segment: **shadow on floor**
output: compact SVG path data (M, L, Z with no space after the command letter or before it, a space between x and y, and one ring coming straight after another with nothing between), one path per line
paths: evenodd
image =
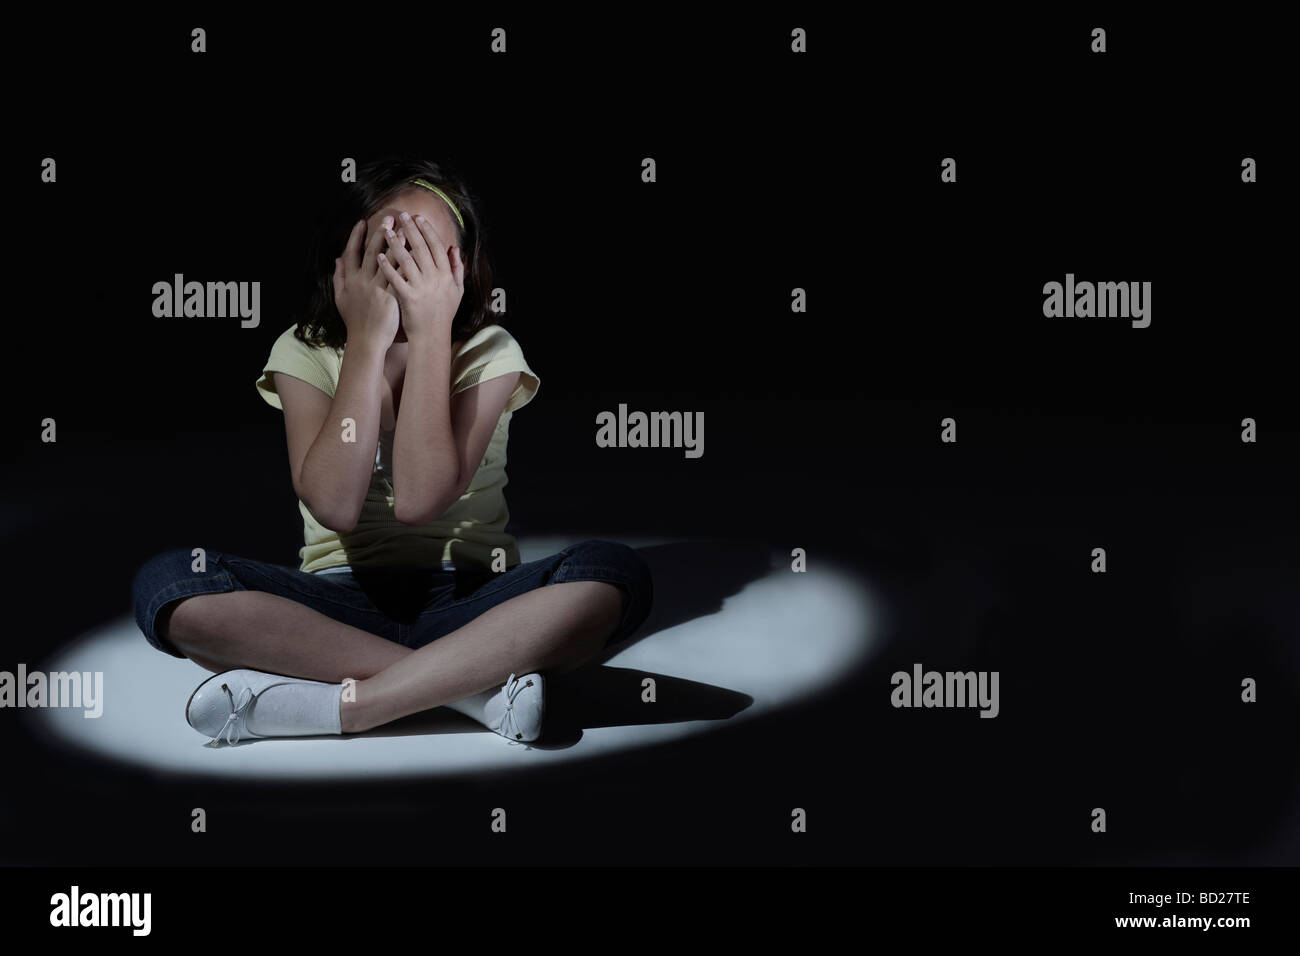
M633 635L604 651L585 666L566 674L548 676L545 728L542 738L531 745L541 749L558 749L575 745L585 728L728 719L754 703L750 695L694 681L634 669L605 666L604 662L632 645L663 630L721 611L726 598L739 593L750 583L767 575L772 569L770 550L761 544L718 540L673 543L636 549L651 570L655 595L649 617ZM493 733L465 716L441 706L348 738L472 732ZM642 702L642 683L647 676L656 682L657 705L649 713Z

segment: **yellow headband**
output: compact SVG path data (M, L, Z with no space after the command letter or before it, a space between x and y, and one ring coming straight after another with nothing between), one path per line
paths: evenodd
M421 186L434 192L444 199L456 217L462 229L466 227L460 212L450 198L440 189L427 181L423 179L414 179L413 184Z

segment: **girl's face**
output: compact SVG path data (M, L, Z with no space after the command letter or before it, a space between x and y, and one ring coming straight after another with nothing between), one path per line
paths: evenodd
M414 221L417 215L423 216L434 228L440 238L443 253L449 257L451 248L459 245L459 226L447 203L439 195L419 186L414 186L401 190L367 218L367 244L376 231L383 233L387 219L389 227L403 240L407 250L411 248L410 231L420 229ZM400 326L393 342L402 343L407 341L404 330ZM400 218L403 211L411 217L410 223L406 223ZM385 245L380 247L381 252L387 249Z

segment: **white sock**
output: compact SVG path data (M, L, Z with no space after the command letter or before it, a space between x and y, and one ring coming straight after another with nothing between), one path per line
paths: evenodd
M266 737L324 734L341 734L340 701L344 685L340 683L327 683L295 678L284 678L288 682L269 687L258 695L245 722L249 731L256 735Z

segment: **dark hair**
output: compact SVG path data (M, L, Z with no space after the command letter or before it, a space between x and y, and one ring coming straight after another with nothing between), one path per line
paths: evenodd
M351 231L359 219L368 218L396 193L410 186L415 179L423 178L448 194L464 219L464 227L460 228L453 213L451 220L458 227L456 241L463 252L466 268L463 296L452 324L451 340L464 341L484 326L498 323L504 314L488 308L492 289L492 272L476 195L449 164L403 156L389 156L364 163L357 171L356 183L346 183L332 208L319 223L311 251L304 308L298 320L295 337L312 346L342 349L347 337L346 327L335 303L333 285L334 261L342 252Z

